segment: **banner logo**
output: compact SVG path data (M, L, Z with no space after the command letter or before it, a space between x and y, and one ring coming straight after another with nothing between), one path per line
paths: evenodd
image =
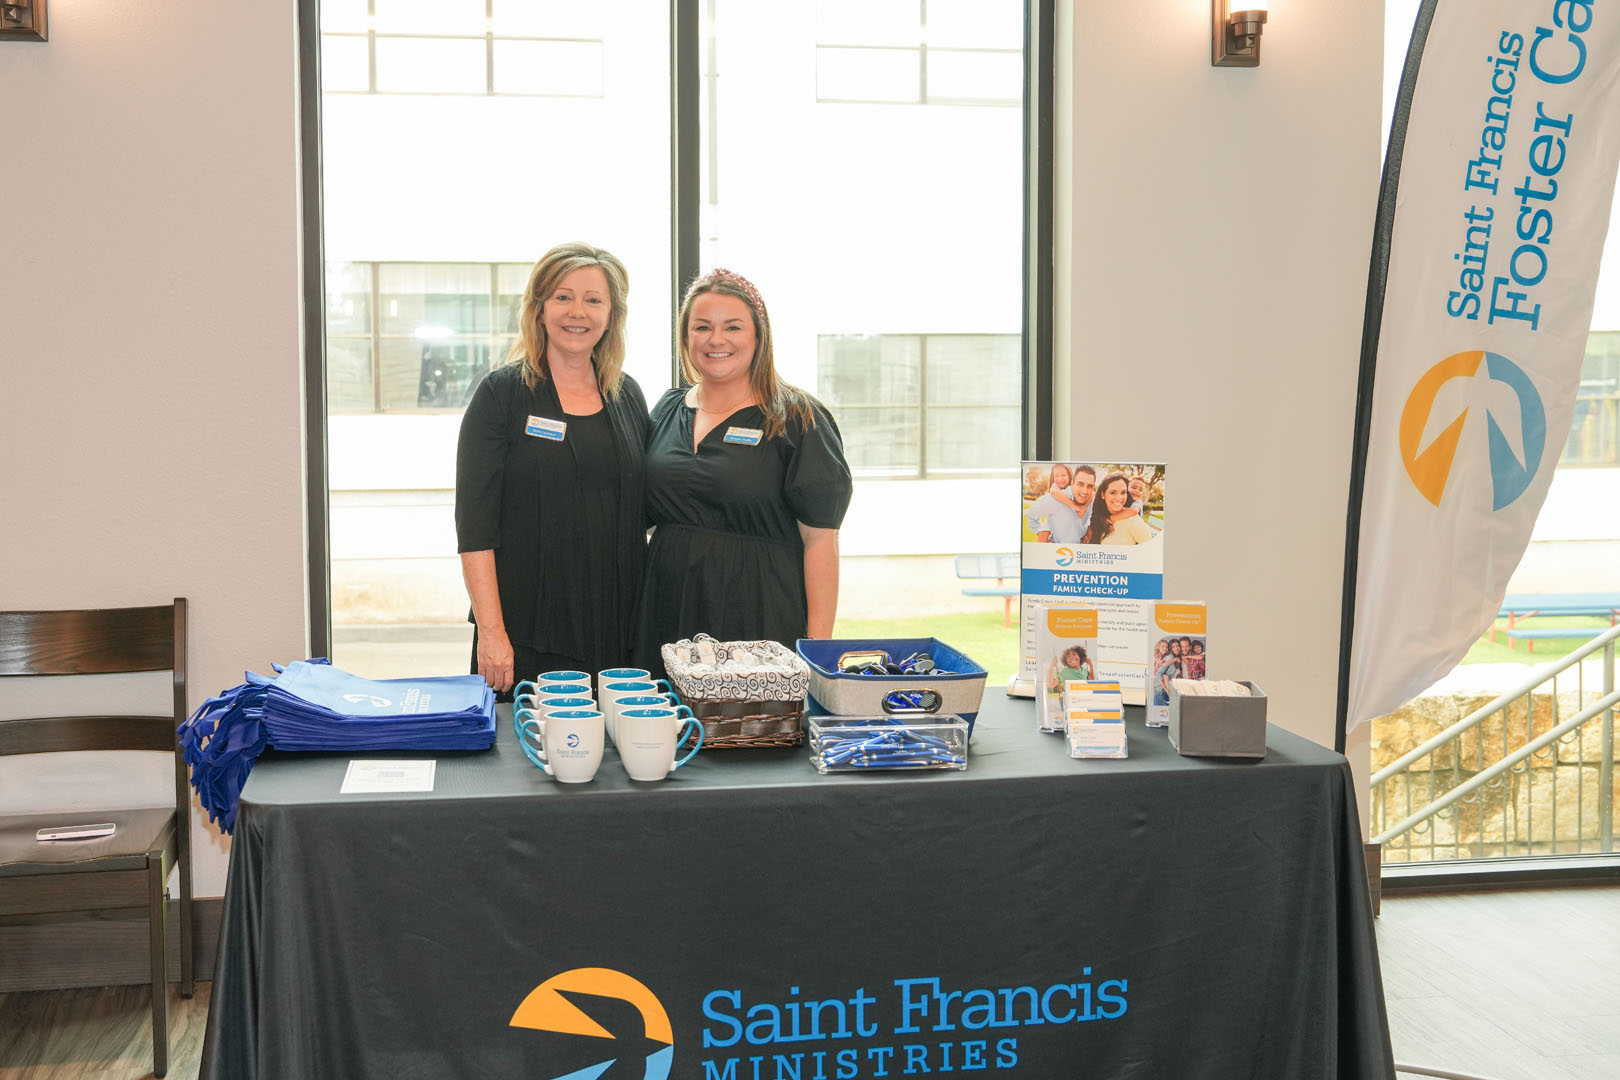
M1495 411L1486 406L1489 464L1492 481L1492 511L1504 509L1524 494L1539 467L1547 438L1545 405L1527 373L1514 362L1495 352L1476 350L1457 353L1436 364L1419 379L1404 404L1399 427L1399 446L1403 463L1416 489L1438 508L1453 470L1455 455L1471 408L1464 408L1426 447L1421 444L1440 389L1453 379L1477 379L1483 359L1485 382L1502 384L1512 389L1517 399L1519 417L1505 429L1517 433L1517 452Z
M1059 547L1054 551L1055 561L1058 566L1066 567L1072 564L1075 560L1074 552L1069 547Z
M664 1045L645 1058L644 1080L667 1080L672 1066L674 1049L672 1027L667 1013L657 997L643 984L629 975L607 968L578 968L553 976L530 992L513 1014L509 1026L607 1040L618 1038L563 995L583 995L614 999L630 1004L639 1012L647 1040ZM553 1080L595 1080L615 1064L615 1056Z

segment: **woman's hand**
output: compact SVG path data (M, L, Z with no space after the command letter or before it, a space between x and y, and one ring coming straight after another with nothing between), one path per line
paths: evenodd
M496 577L494 554L492 549L461 553L462 568L477 630L477 671L493 689L504 694L514 686L514 652L504 625Z
M514 650L504 629L485 630L480 628L478 635L477 660L479 673L493 689L503 694L514 686Z

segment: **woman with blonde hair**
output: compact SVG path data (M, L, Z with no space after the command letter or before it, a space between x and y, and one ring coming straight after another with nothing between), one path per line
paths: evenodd
M718 268L692 282L677 317L675 342L686 387L671 389L652 409L647 450L648 516L654 527L648 555L640 661L649 668L661 668L660 646L702 632L721 640L776 640L791 649L799 637L830 637L837 605L838 567L837 534L853 490L837 424L820 402L777 376L768 312L757 288L740 274Z
M644 463L647 411L641 388L624 371L628 278L623 264L612 254L584 243L567 243L545 252L528 277L518 315L519 338L506 362L478 383L463 417L458 441L455 516L460 557L475 626L472 669L504 695L516 681L563 668L593 672L628 662L632 651L645 552Z

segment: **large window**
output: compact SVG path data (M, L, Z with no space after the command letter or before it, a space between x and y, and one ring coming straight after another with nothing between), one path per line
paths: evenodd
M602 97L605 59L600 4L547 4L534 0L322 0L322 92L513 95Z
M607 0L571 5L538 0L303 0L306 80L320 78L320 144L305 151L321 168L306 205L319 208L323 323L318 339L325 393L325 499L311 501L314 638L339 664L370 676L466 670L469 633L453 524L455 446L461 413L480 376L505 360L516 336L515 308L534 260L555 243L580 239L613 251L630 270L627 368L652 402L673 382L672 303L693 273L724 265L755 280L769 307L780 375L822 398L836 415L858 483L841 541L848 585L840 616L893 610L885 589L935 588L947 603L963 603L950 555L1011 548L995 514L971 515L949 532L892 529L891 519L981 503L1016 504L1024 402L1025 6L1022 0L675 0ZM913 561L903 573L877 562L896 555ZM999 632L1000 603L981 605Z
M816 96L822 102L1019 106L1023 100L1023 42L1022 5L969 0L820 0L817 5Z
M1539 749L1526 753L1526 743L1592 710L1613 683L1612 656L1594 639L1612 632L1613 609L1602 597L1620 590L1620 258L1620 214L1611 220L1573 415L1568 431L1548 433L1554 445L1562 439L1561 453L1526 550L1512 573L1496 624L1445 678L1390 715L1372 720L1369 834L1381 842L1384 864L1418 864L1487 858L1535 857L1538 862L1517 869L1566 872L1560 857L1615 851L1610 808L1616 788L1601 712ZM1385 124L1392 114L1420 0L1387 0ZM1428 615L1414 611L1412 629L1419 631Z
M517 337L517 310L529 268L523 264L446 264L328 263L327 326L329 411L336 412L392 412L463 408L478 378L506 358Z
M1590 333L1570 433L1560 462L1561 466L1577 465L1620 466L1620 331L1609 330Z
M1014 474L1019 457L1020 411L1020 340L1018 335L965 334L891 335L822 335L819 340L818 394L840 420L851 468L859 476L918 477L970 474Z

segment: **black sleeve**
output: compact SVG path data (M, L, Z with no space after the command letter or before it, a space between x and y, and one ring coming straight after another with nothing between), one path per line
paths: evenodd
M504 382L496 371L485 376L478 384L464 413L459 433L456 463L455 519L458 553L495 549L501 545L502 485L508 450L509 434L505 429L505 405L499 384Z
M790 421L791 448L784 485L785 500L797 521L810 527L836 529L840 526L851 500L853 488L851 474L844 455L840 432L832 416L820 402L810 398L809 402L816 420L814 427L802 428Z
M649 412L643 392L636 381L626 373L621 383L620 393L626 400L626 408L631 420L631 428L640 435L644 447L648 430L648 418Z

